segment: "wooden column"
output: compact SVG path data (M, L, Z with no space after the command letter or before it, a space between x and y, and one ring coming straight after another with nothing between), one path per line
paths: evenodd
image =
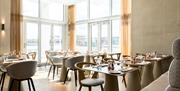
M75 38L74 40L75 35L74 37L75 33L74 35L75 31L75 16L74 18L75 14L75 6L74 5L70 5L69 7L68 5L68 24L69 38L69 46L70 50L74 50L74 49L75 44L74 46Z

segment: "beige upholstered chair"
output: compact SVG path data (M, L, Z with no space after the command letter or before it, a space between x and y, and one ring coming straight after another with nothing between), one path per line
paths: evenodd
M74 72L75 80L75 84L77 87L77 68L75 66L76 63L79 62L83 62L84 60L84 56L75 56L77 57L73 57L66 60L65 65L66 66L68 70L66 74L65 80L64 81L64 85L67 79L69 70L75 71Z
M58 70L61 66L62 68L62 62L58 59L56 59L49 55L47 55L48 61L49 59L50 67L48 74L48 78L49 77L52 67L53 69L53 81L54 79L55 71L57 68L57 73L58 75Z
M169 85L166 90L167 91L180 91L180 38L179 38L175 40L172 47L172 53L174 58L172 62L171 63L169 70Z
M82 68L83 66L92 65L96 65L93 63L83 62L79 62L75 64L75 65L78 70L79 84L80 84L79 91L81 91L82 86L88 87L89 91L91 91L91 87L94 86L101 86L101 90L103 91L103 86L104 80L99 78L96 78L97 74L95 71L94 76L93 74L92 78L85 78L84 70Z
M30 59L35 60L36 58L36 52L29 52L27 55L27 59Z
M142 73L141 84L142 89L143 88L149 84L154 80L153 73L153 65L151 62L150 64L144 65L142 68Z
M140 77L139 70L134 70L136 71L128 72L126 76L127 76L127 86L126 91L140 91L141 87L140 82Z
M13 83L14 83L14 80L18 81L19 83L18 87L19 91L20 91L20 84L21 84L20 82L24 80L28 80L28 82L29 90L31 91L30 81L33 88L34 91L35 91L35 89L33 81L31 77L35 74L36 70L37 61L23 61L21 62L11 64L6 67L7 71L7 73L10 77L12 80L11 84L10 85L10 91L11 91Z

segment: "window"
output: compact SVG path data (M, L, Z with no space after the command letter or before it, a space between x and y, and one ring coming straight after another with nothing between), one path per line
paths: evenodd
M76 21L83 20L87 20L88 18L88 5L87 0L84 1L76 4L75 9L76 7L76 12L75 19ZM83 12L82 13L82 11L83 11Z
M121 3L123 1L119 0L112 0L112 15L120 15L122 11L120 10L122 10L121 6L122 8Z
M110 9L109 11L110 8L109 9L110 6L110 2L109 1L111 0L90 0L90 19L101 18L101 17L105 17L109 16L110 12Z
M38 6L39 8L38 0L22 0L22 8L23 6L22 11L22 15L27 16L34 17L38 17L38 13L39 11Z
M120 29L120 20L112 20L112 52L119 52L121 47L120 44L120 34L121 36Z
M21 31L26 31L24 35L25 40L24 41L25 47L27 51L27 52L32 51L33 51L37 52L38 60L42 61L40 62L45 62L45 51L48 50L54 51L55 50L61 50L62 46L62 35L63 27L65 27L64 14L64 5L58 0L22 0L22 12L24 25L25 29ZM33 22L33 23L31 22L32 20Z
M98 24L92 24L92 28L91 32L92 30L92 35L91 40L92 38L91 46L92 44L91 48L92 46L92 51L98 51L99 49L98 45L99 43L98 39L99 41L98 37L99 39L98 35L99 37L99 29L97 28L99 28Z
M110 37L109 24L106 22L102 22L101 27L101 38L99 39L101 39L100 43L101 47L101 51L109 51L110 46L109 43L109 38L110 40L109 35Z
M57 51L61 49L62 48L61 44L62 46L62 26L56 25L54 25L53 30L53 39L52 37L53 41L53 47L54 45L53 50Z
M47 24L42 24L41 27L41 53L42 57L41 55L42 58L45 57L45 51L48 50L52 50L52 46L50 45L52 45L51 34L51 25Z
M60 0L39 0L42 1L40 3L41 9L40 7L40 12L41 18L53 20L63 21L63 4L60 3Z
M85 42L86 40L90 51L100 51L115 52L119 52L121 48L120 43L120 35L121 37L120 30L120 22L121 7L121 1L123 0L87 0L88 2L85 1L80 3L76 4L76 25L77 29L80 25L79 23L81 23L82 26L84 24L89 26L86 26L85 30L90 31L85 35L89 35L88 39L83 38L81 41ZM78 38L75 38L76 43L78 41L80 40ZM79 47L75 49L81 49L81 46L77 46ZM77 31L75 31L79 33L81 32ZM83 28L81 28L82 30L83 32ZM82 31L81 34L83 33Z
M25 34L25 40L26 38L25 43L26 51L29 52L39 52L37 51L38 49L38 24L33 22L29 22L25 24L25 31L26 29Z
M76 50L80 51L85 53L88 49L88 29L86 28L88 28L87 24L78 24L77 26L76 24L75 37L75 44Z

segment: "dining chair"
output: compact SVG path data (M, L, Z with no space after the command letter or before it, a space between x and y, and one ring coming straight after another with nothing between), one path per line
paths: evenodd
M140 76L138 68L137 70L132 71L127 73L126 75L127 79L127 86L126 91L140 91L141 87L140 80L141 79Z
M29 52L27 55L27 59L30 59L35 60L36 58L36 52Z
M56 59L51 56L52 55L47 55L48 61L49 59L50 66L48 74L48 78L49 77L52 67L53 69L53 79L54 81L55 71L57 68L57 72L56 72L58 75L58 70L61 66L62 67L63 64L62 63L59 59Z
M121 53L114 53L110 55L112 60L119 61L120 59Z
M7 76L8 74L12 80L10 84L10 86L9 91L13 90L12 89L12 86L15 80L16 81L18 82L18 91L20 91L21 80L22 81L26 80L28 81L29 91L31 91L31 89L30 82L34 91L35 91L35 87L33 81L31 77L35 74L36 70L37 61L21 61L23 62L13 63L11 64L6 67L7 72Z
M0 91L3 91L3 88L6 74L7 73L6 66L7 66L11 63L7 63L5 64L3 63L5 58L4 54L3 56L0 57L0 71L1 75L0 80L0 87L1 85Z
M75 56L77 57L72 57L66 60L65 65L66 66L68 70L67 70L64 82L64 85L67 79L69 70L70 70L74 71L75 81L75 86L77 86L77 68L75 67L75 63L79 62L83 62L84 60L84 56Z
M78 70L79 84L80 84L79 91L81 91L82 87L82 86L87 87L88 87L89 91L91 91L92 86L100 86L101 87L101 91L105 90L103 88L104 80L100 78L95 77L97 76L97 72L93 72L95 73L91 76L93 77L88 78L86 78L90 76L85 76L85 70L81 67L91 65L97 65L95 63L83 62L79 62L75 64L75 66Z

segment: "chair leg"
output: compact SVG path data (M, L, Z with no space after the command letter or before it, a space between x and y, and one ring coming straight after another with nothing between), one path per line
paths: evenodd
M45 64L45 69L48 63L48 59Z
M81 91L82 85L80 85L79 90L80 91Z
M35 88L32 78L30 78L31 83L33 88L33 91L36 91Z
M56 68L57 72L56 72L58 76L58 66L56 66Z
M10 85L9 91L11 91L13 83L14 83L14 79L12 79L12 81Z
M77 86L77 70L74 70L75 82L75 86Z
M29 91L31 91L30 80L30 79L27 80L28 82Z
M51 64L48 74L48 78L49 77L52 66Z
M123 81L126 88L127 86L125 76L124 74L123 76Z
M101 83L100 87L101 85L101 91L104 91L103 85Z
M1 83L0 81L1 86L1 90L0 91L3 91L4 82L6 74L5 72L4 72L1 77Z
M18 81L18 91L20 91L21 87L21 81Z
M64 85L65 83L66 82L69 70L69 68L66 73L66 74L64 81Z
M89 91L91 91L91 86L88 87Z
M53 66L53 79L54 81L55 70L56 66Z

